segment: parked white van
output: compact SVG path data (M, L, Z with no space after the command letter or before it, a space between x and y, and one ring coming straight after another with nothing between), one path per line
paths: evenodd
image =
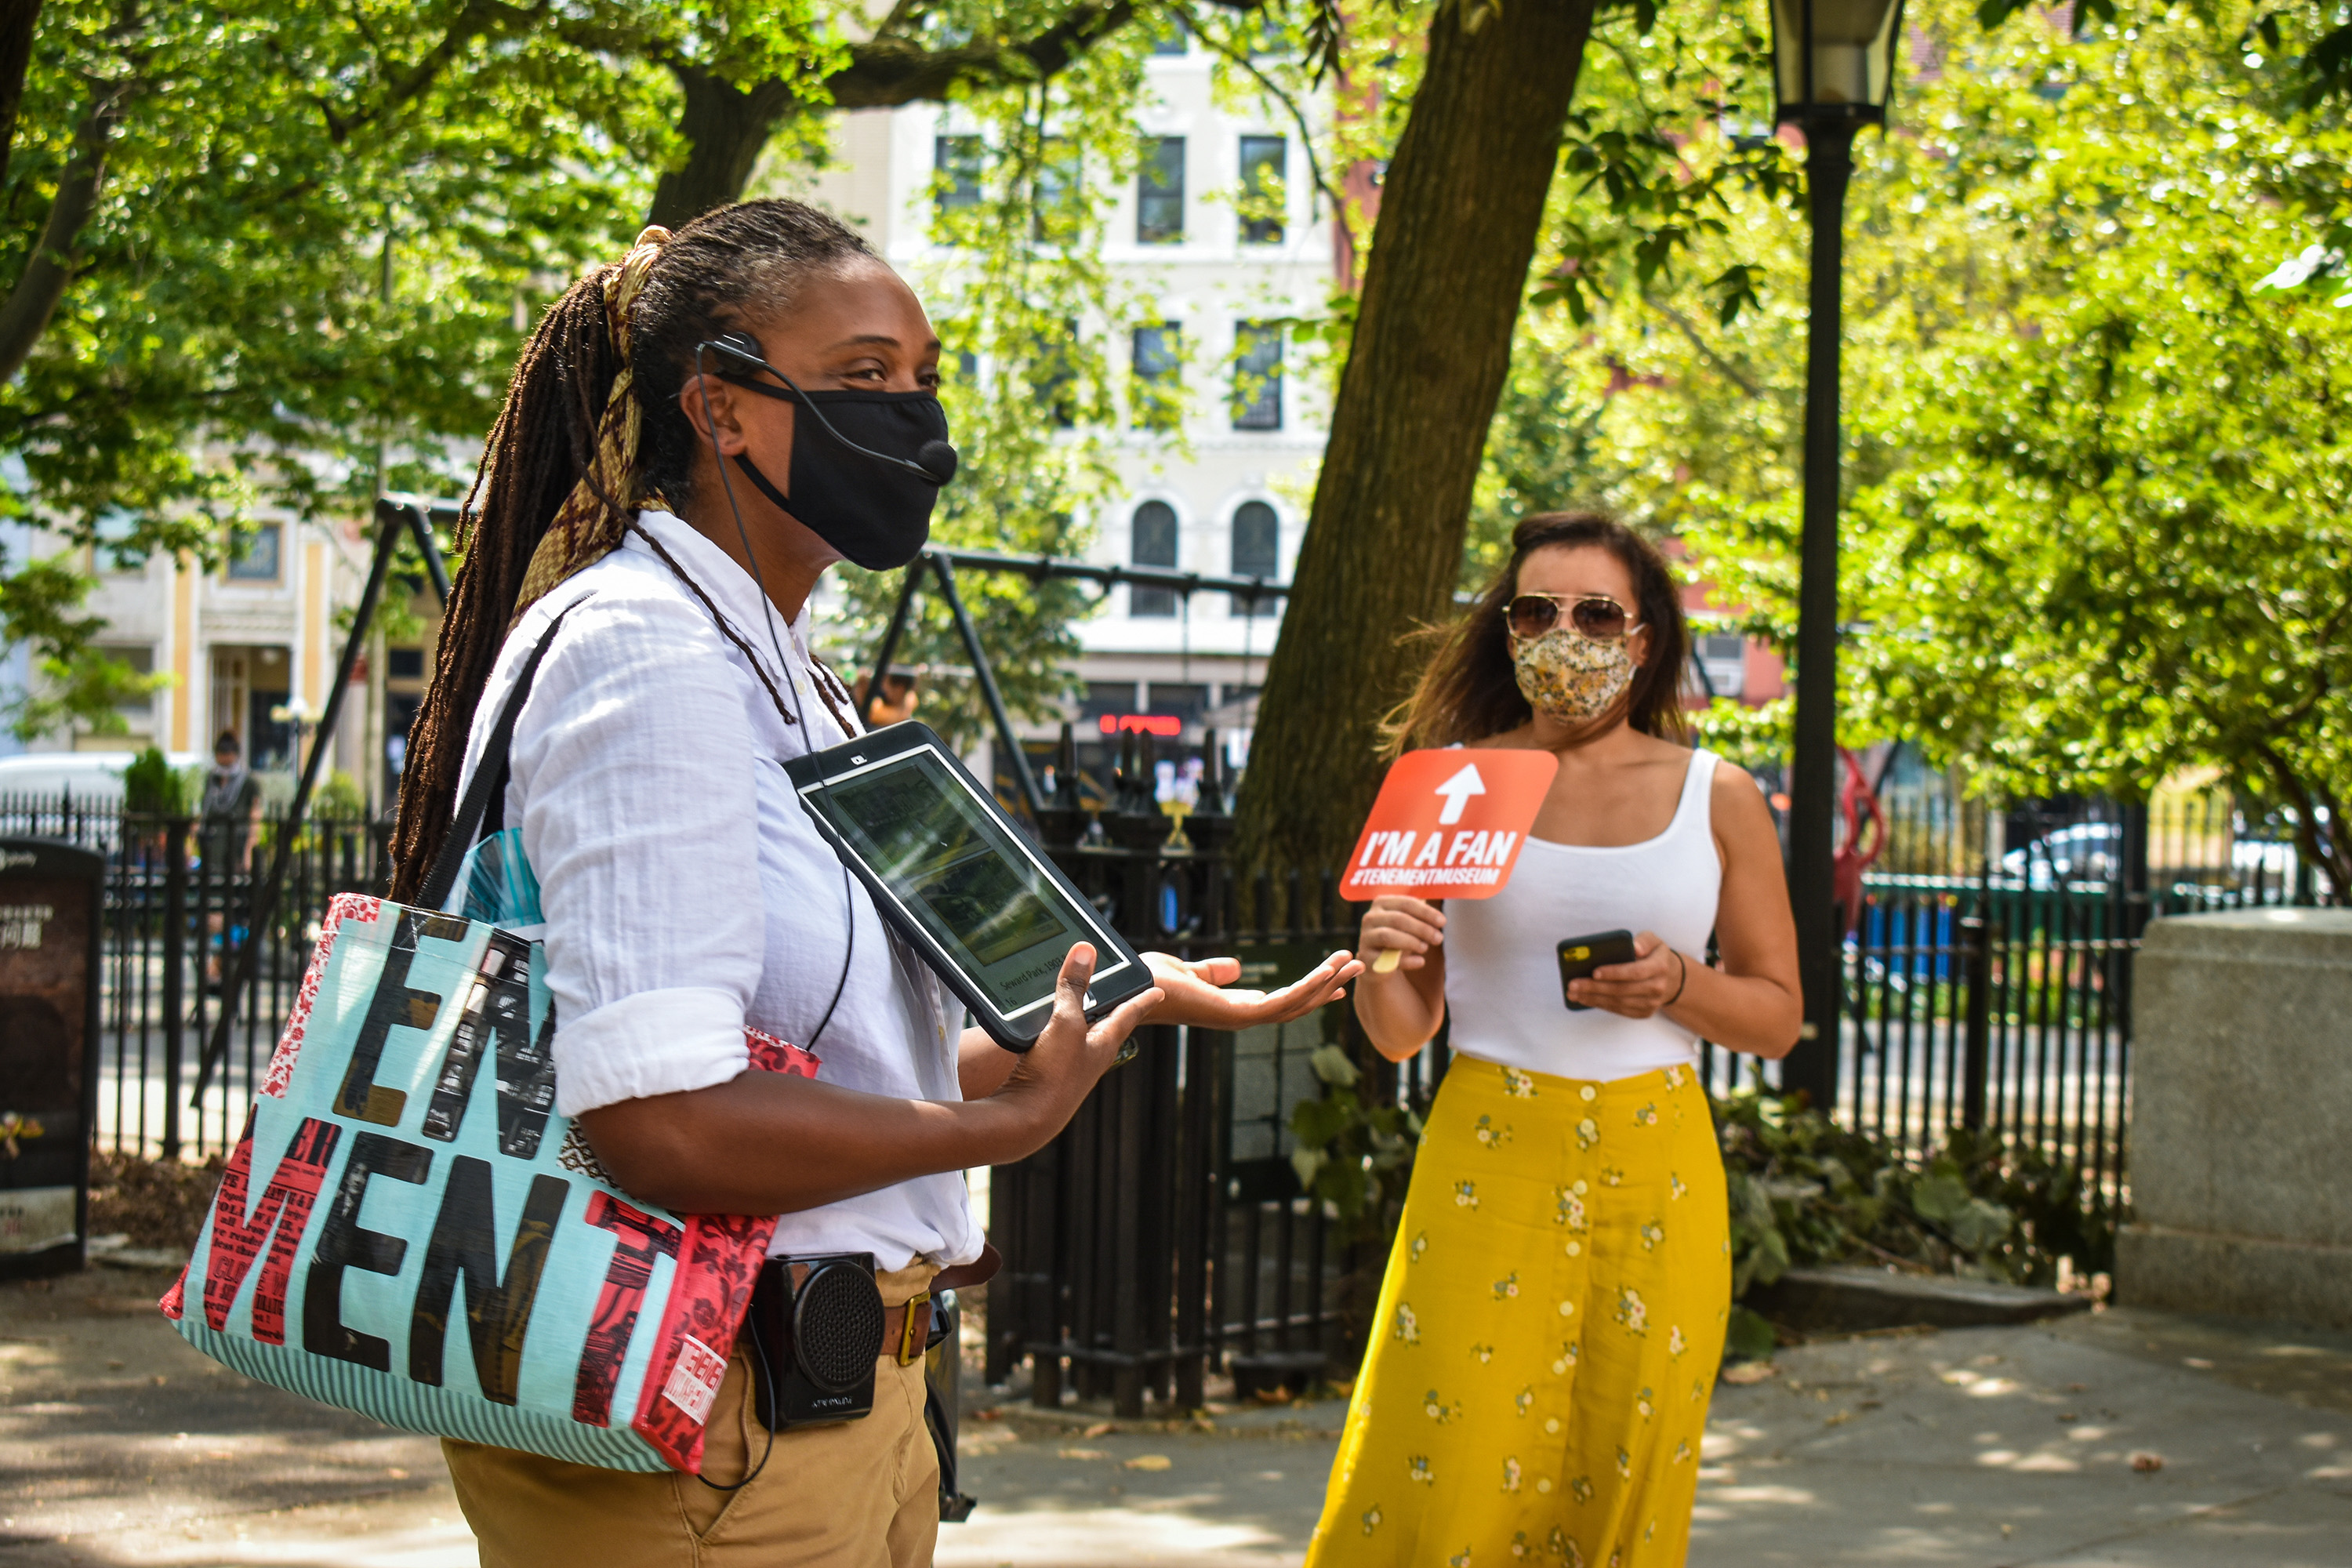
M48 752L0 758L0 798L31 796L51 799L68 793L76 801L106 797L119 800L123 793L122 774L135 754L125 752ZM210 757L197 752L169 752L166 759L175 771L209 766Z

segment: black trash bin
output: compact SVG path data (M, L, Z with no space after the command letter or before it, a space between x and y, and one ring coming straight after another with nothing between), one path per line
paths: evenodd
M94 852L49 839L0 837L0 1279L54 1273L82 1268L86 1260L89 1154L98 1096L96 1060L104 860Z

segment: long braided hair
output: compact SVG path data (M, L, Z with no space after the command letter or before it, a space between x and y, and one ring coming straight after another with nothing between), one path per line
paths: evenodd
M398 800L392 896L413 900L446 838L475 712L508 631L530 602L614 548L640 504L657 502L675 511L687 507L699 437L678 403L698 344L726 331L758 327L791 310L806 281L875 260L870 247L835 218L797 202L763 199L713 210L674 233L649 227L621 263L600 268L576 283L547 311L520 359L463 510L459 542L465 552L438 637L434 677L412 727Z

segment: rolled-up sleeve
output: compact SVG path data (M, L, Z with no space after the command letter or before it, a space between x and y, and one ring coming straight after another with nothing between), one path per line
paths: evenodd
M753 769L761 764L743 704L743 682L707 619L665 599L595 594L565 616L519 720L510 757L524 848L541 885L548 982L556 1009L557 1110L569 1116L622 1100L705 1088L730 1080L748 1068L745 1013L761 980L765 939Z

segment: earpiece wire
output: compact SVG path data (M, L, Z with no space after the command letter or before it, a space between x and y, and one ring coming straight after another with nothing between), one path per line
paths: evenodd
M697 383L705 415L705 427L732 518L760 597L765 626L781 671L793 690L795 720L805 745L810 741L798 680L794 680L776 631L776 615L729 478L724 455L719 452L703 364L703 350L717 346L708 341L697 346ZM857 921L855 886L845 861L842 867L847 936L844 961L835 992L820 1022L802 1048L813 1054L841 1002L853 964ZM829 795L831 784L824 780L820 785ZM798 406L810 407L804 396Z

